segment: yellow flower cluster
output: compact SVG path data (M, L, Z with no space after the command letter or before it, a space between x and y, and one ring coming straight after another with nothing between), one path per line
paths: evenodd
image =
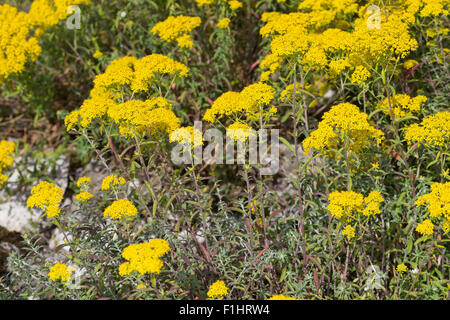
M437 17L441 15L445 16L449 14L448 6L449 8L449 2L445 0L404 0L405 4L407 4L408 8L408 14L413 15L418 14L422 17Z
M81 190L81 192L80 193L76 195L76 200L80 201L81 202L85 202L94 197L94 195L89 192L88 191L91 180L91 179L92 178L83 176L84 177L80 177L77 181L76 184Z
M322 120L319 124L318 129L312 132L310 136L303 141L303 146L306 154L309 154L311 149L317 150L324 154L329 154L329 149L333 149L345 145L345 140L348 139L348 149L350 152L359 153L365 148L372 144L372 139L379 143L385 138L383 132L371 126L367 120L368 116L364 112L360 112L358 107L349 103L343 103L333 106L329 111L325 113Z
M228 4L229 8L233 11L243 7L243 3L241 1L235 0L217 0L219 2L223 2ZM198 6L210 5L214 3L216 0L195 0Z
M71 276L74 269L62 263L55 263L50 269L48 275L49 279L55 282L59 280L63 282L65 282L69 280Z
M416 60L410 60L412 59L405 61L403 64L403 68L406 70L408 70L419 64Z
M380 208L380 203L385 201L382 196L378 191L371 191L367 197L353 191L334 191L329 196L329 203L327 207L331 214L333 216L340 220L346 225L342 231L342 235L347 237L348 242L356 236L355 227L350 224L353 221L359 221L358 213L365 217L370 217L381 213Z
M182 127L175 130L170 134L170 138L169 141L172 142L176 142L180 144L186 145L190 145L192 149L203 145L203 139L202 132L194 127L195 126L188 126L186 127Z
M222 18L222 20L221 18L217 24L217 27L223 29L228 28L230 21L230 19L228 18Z
M138 212L137 209L132 202L126 199L120 199L115 201L109 206L104 210L104 218L108 217L114 219L121 219L124 217L131 217L135 216Z
M228 4L231 10L234 11L238 9L243 7L243 3L241 1L235 0L228 0Z
M14 142L6 141L7 140L4 140L0 141L0 188L8 179L8 177L3 172L6 168L11 166L13 164L14 160L13 156L14 152L16 146Z
M192 38L189 33L194 29L198 27L201 23L201 18L199 17L179 16L175 17L170 15L166 20L157 23L151 30L152 34L157 35L162 39L169 42L176 40L178 44L181 48L192 48L193 44Z
M269 85L259 82L246 87L240 92L236 92L230 91L223 94L216 99L210 109L207 110L203 118L204 120L212 123L224 116L235 116L241 119L246 116L248 120L258 120L260 116L260 107L270 104L274 97L275 93L275 89ZM277 112L276 108L273 105L267 112L263 113L263 116L269 116Z
M421 109L421 105L427 101L427 97L421 95L415 96L417 97L412 98L408 95L404 94L397 94L390 98L391 107L395 118L401 118L412 115L412 113L419 113ZM382 109L386 115L391 115L389 106L389 102L388 98L386 98L377 105L376 109Z
M353 226L349 225L348 225L343 229L342 234L343 236L347 237L348 242L349 241L356 236L355 229Z
M126 180L122 177L118 177L115 175L108 175L110 176L106 176L102 181L102 183L101 190L103 191L110 190L111 187L113 187L125 184Z
M81 201L79 202L84 202L92 198L93 197L95 196L89 192L85 191L84 191L80 192L80 193L76 195L76 200Z
M51 218L57 216L60 212L59 204L63 198L63 190L52 183L45 181L41 181L38 185L34 186L31 190L31 194L27 201L27 207L31 208L38 207L45 210L47 216Z
M27 61L36 61L42 50L38 42L40 38L48 28L55 25L61 20L65 19L71 13L67 13L67 8L71 5L86 4L90 4L90 0L34 0L31 5L29 12L20 12L16 8L6 4L0 5L0 84L11 74L22 72L25 68Z
M274 295L267 300L301 300L294 297L292 297L286 296L282 294L277 294L279 295Z
M227 295L228 293L229 288L225 285L225 282L221 280L217 280L217 281L210 285L207 294L208 297L213 299L222 298L222 297Z
M227 127L226 135L233 139L234 141L238 141L245 142L251 135L255 136L255 134L253 130L252 132L252 127L246 124L239 122L235 122Z
M77 187L79 187L83 189L84 188L90 184L91 180L91 179L92 178L83 176L78 179L76 183Z
M208 5L212 4L215 0L196 0L197 5L199 6Z
M430 219L426 219L416 227L416 231L424 235L430 236L433 235L434 230L434 226Z
M159 274L163 265L161 258L163 255L170 251L170 247L167 241L160 239L153 239L148 242L137 244L132 244L123 249L122 257L128 261L121 264L119 268L119 273L122 277L128 275L134 271L137 271L141 276L148 273Z
M106 115L119 125L119 132L125 136L131 136L135 133L149 134L153 135L159 132L165 132L169 133L179 127L180 120L171 110L171 104L165 99L161 97L152 98L145 101L139 100L124 101L122 93L130 90L134 93L147 92L153 84L158 85L162 80L159 75L186 76L189 70L185 65L163 55L157 54L152 54L140 59L129 57L124 57L113 61L107 68L104 73L97 76L94 81L95 86L91 91L91 98L85 100L79 110L74 111L65 117L65 122L68 132L75 124L83 128L88 128L94 119L100 119Z
M443 219L443 228L444 232L448 232L450 228L450 182L445 183L433 183L431 186L431 192L420 197L415 201L416 206L428 206L429 215L432 219L439 220Z
M103 53L98 50L96 50L92 56L94 57L92 58L99 59L103 56Z
M353 191L333 191L329 196L329 204L327 208L334 217L349 222L354 219L356 219L356 214L360 213L364 216L369 217L380 213L379 204L385 200L378 191L371 191L367 197Z
M351 81L352 83L360 85L366 80L370 77L370 73L364 66L358 65L360 66L356 66L355 70L352 75L351 77Z
M408 271L408 270L407 266L403 263L402 263L398 265L396 269L398 273L399 272L401 274Z
M448 148L450 141L450 111L445 111L437 113L422 120L420 124L415 123L405 128L405 138L409 143L418 142L419 144L423 144L427 146L431 146Z
M134 66L134 77L131 84L131 89L135 92L147 91L153 83L159 82L157 76L164 75L168 75L184 77L188 74L189 70L187 66L168 57L160 54L152 54L142 58L142 59L135 61Z
M134 133L153 135L159 132L166 132L169 134L180 126L180 119L170 110L172 106L167 100L161 97L157 97L145 101L139 100L130 100L123 103L113 105L108 109L107 114L115 123L119 125L119 130L122 136L133 136Z
M359 85L370 76L370 69L379 65L380 60L389 64L394 56L403 58L418 47L417 41L409 35L409 22L411 17L402 10L393 10L387 18L382 14L379 28L368 26L368 17L366 13L366 6L359 7L356 0L343 0L337 1L325 0L313 1L309 0L299 3L299 12L284 14L277 12L267 12L262 15L261 20L266 23L260 30L260 34L264 37L271 37L271 52L261 63L261 69L270 69L263 74L265 79L279 68L282 62L287 59L295 59L314 70L326 70L328 67L330 76L337 76L347 68L355 68L350 80ZM357 18L353 20L351 25L346 21L353 18L356 13ZM402 8L408 8L409 4L404 4ZM328 27L334 22L335 27ZM342 24L336 24L336 20Z

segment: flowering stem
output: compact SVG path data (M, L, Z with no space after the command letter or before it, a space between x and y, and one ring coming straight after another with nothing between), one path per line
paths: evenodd
M116 149L115 148L108 130L105 130L107 136L108 142L109 145L117 161L118 161L121 168L126 175L127 178L132 184L137 193L139 200L143 205L145 209L147 218L151 216L151 213L145 201L143 200L141 192L140 192L135 183L134 179L132 179L122 160L118 154Z
M398 141L401 142L400 134L399 133L395 120L393 109L392 107L390 91L389 86L390 86L389 79L385 73L385 75L386 91L388 100L389 108L389 110L395 135ZM401 157L406 169L408 172L410 182L412 193L412 198L415 199L416 195L414 183L414 177L411 171L402 147L401 146L397 148L396 148Z
M134 132L133 133L134 139L136 143L136 147L138 154L139 159L145 175L148 182L149 183L145 183L145 184L149 190L155 202L156 202L159 213L162 215L162 213L160 209L160 204L151 184L151 181L147 166L145 163L142 153L141 148L139 141L139 140Z
M295 250L294 255L297 256L299 246L300 236L302 240L302 250L304 261L303 269L304 271L308 263L308 257L306 253L306 240L304 226L304 212L303 199L301 187L301 176L299 172L300 168L297 139L298 137L297 125L298 121L297 114L296 98L297 84L297 79L296 72L297 64L294 64L294 71L293 76L294 80L293 93L292 112L294 119L293 123L294 139L295 162L296 166L296 172L298 180L298 188L297 188L299 200L299 205L300 215L298 225L298 230L299 236L297 240L297 245ZM302 88L304 87L303 77L300 71L301 78ZM307 122L307 113L305 113L306 128L308 127Z
M77 257L78 260L83 263L84 268L88 271L90 275L92 280L96 279L92 271L83 259L77 254L76 250L73 246L66 233L59 222L57 218L55 218L54 222L55 224L62 233L64 237L66 242L70 247L73 254L73 256ZM94 285L101 296L105 296L104 295L97 282L94 281Z
M198 204L200 207L200 211L203 228L203 233L205 240L206 247L209 251L209 247L206 234L207 230L207 227L205 218L204 211L200 195L200 190L198 184L197 177L195 171L195 166L193 162L192 163L191 174L193 179L196 191L196 195Z
M247 189L248 205L248 217L250 225L249 232L250 236L249 243L251 252L253 255L253 232L252 227L251 204L252 206L251 197L251 193L249 180L248 175L248 169L246 165L244 163L244 176L246 184ZM256 210L256 209L254 205L253 208L255 208L255 212Z

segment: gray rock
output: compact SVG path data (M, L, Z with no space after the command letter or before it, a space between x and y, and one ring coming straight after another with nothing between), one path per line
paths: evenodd
M69 159L65 156L61 156L55 162L54 166L49 165L48 161L43 161L40 163L33 162L30 158L24 159L21 157L17 157L13 166L13 170L7 182L9 194L4 189L0 191L0 226L4 227L10 231L16 231L21 233L28 232L32 232L38 229L40 221L39 219L43 212L39 209L30 209L26 207L26 202L30 194L32 187L46 179L40 179L28 184L21 183L26 179L32 179L34 172L43 172L49 177L54 180L56 185L65 191L68 185L69 164Z

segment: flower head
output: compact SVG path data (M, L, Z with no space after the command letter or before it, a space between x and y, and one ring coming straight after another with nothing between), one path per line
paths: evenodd
M355 228L353 226L349 225L347 225L342 232L342 235L348 238L346 239L349 241L353 238L355 237Z
M0 187L2 186L4 182L6 182L8 178L3 172L4 169L12 165L14 160L13 155L16 146L14 142L6 141L7 140L4 140L0 141Z
M214 298L212 299L218 298L222 298L222 297L227 295L228 293L229 288L225 285L225 282L221 280L217 280L217 281L210 285L207 295L210 298Z
M402 263L398 265L396 269L398 273L399 272L401 274L408 271L408 270L407 266L403 263Z
M96 50L93 55L93 58L98 59L100 59L103 55L103 53L98 50Z
M51 267L49 272L48 275L49 279L55 282L59 280L63 282L64 282L68 281L71 275L72 275L73 269L62 263L56 263Z
M34 186L31 190L31 194L27 201L27 207L31 208L38 207L45 210L48 217L54 217L58 215L60 211L59 205L63 197L63 190L52 183L44 181L41 181L38 185Z
M221 18L217 24L217 27L223 29L228 28L230 21L230 19L228 18L222 18L222 20Z
M159 258L171 250L168 242L162 239L153 239L148 242L137 244L132 244L123 249L122 253L122 257L128 261L121 264L119 268L119 273L122 277L128 275L134 271L136 271L141 275L148 273L159 274L163 265L163 261Z
M433 232L434 226L430 219L427 219L421 223L416 227L416 231L424 235L429 236L433 235Z
M274 295L269 298L268 300L301 300L294 297L290 297L282 294L277 294L279 295Z
M135 216L138 212L137 209L132 202L126 199L122 199L114 201L110 206L108 206L104 211L104 217L108 217L114 219L121 219L124 217L131 217Z
M118 177L115 175L109 175L103 179L101 189L103 191L110 190L111 187L113 187L125 184L126 180L122 177Z

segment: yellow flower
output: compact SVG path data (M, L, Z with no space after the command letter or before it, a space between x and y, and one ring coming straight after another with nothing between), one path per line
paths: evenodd
M210 285L207 294L208 297L213 299L220 298L227 295L228 293L229 288L227 286L226 288L225 282L221 280L217 280L217 281Z
M236 122L227 127L226 135L237 141L245 142L249 137L250 136L256 136L255 132L252 129L252 127L242 123L238 122Z
M433 233L434 226L432 222L428 219L427 219L421 223L417 226L416 231L424 235L431 236Z
M286 296L282 294L277 294L279 295L274 295L269 298L268 300L302 300L300 299L296 299L298 298Z
M379 214L381 213L379 206L381 202L385 202L380 192L376 191L371 191L369 195L364 199L365 207L363 211L362 210L363 215L368 216Z
M235 0L228 0L228 4L229 4L231 10L234 11L240 8L242 8L243 5L242 2Z
M431 192L420 197L416 200L415 204L418 206L423 206L427 205L429 211L430 217L435 218L439 218L443 217L450 220L450 182L445 183L433 183L431 186Z
M8 177L4 174L2 173L5 168L9 167L13 164L14 160L13 156L14 152L16 146L14 142L6 141L7 140L3 140L1 141L0 142L0 187L7 181Z
M408 70L419 64L420 63L415 60L408 60L403 63L403 68L406 70Z
M120 133L127 137L131 136L135 133L132 127L136 127L137 132L151 135L163 130L169 133L179 126L179 120L174 113L169 110L170 103L162 97L155 97L145 101L137 100L124 101L123 91L129 92L140 93L148 90L154 84L163 81L162 75L171 75L176 78L186 76L189 70L185 65L161 54L152 54L139 59L132 57L125 57L112 61L103 74L97 75L94 81L94 87L90 93L90 98L84 101L81 107L65 117L65 124L68 131L75 127L88 128L95 119L105 120L106 115L118 124ZM153 110L159 107L163 109Z
M196 0L197 5L199 6L208 5L212 4L215 0Z
M385 200L378 191L371 191L367 197L353 191L333 191L329 196L329 204L327 208L334 217L348 221L355 218L356 214L362 214L365 216L380 214L379 204Z
M68 268L68 266L64 264L60 263L56 263L51 267L49 272L48 275L49 279L55 282L59 280L63 282L67 282L72 274L71 268Z
M419 95L413 98L405 94L397 94L390 98L390 102L393 114L394 114L394 118L400 118L412 115L412 113L419 113L421 109L421 105L422 105L427 101L427 97L423 96L424 95ZM377 104L377 109L382 109L384 114L391 116L389 105L389 99L385 98L384 100Z
M122 277L128 275L134 271L136 271L141 275L148 273L159 274L163 265L163 261L159 258L171 250L167 241L160 239L153 239L148 242L137 244L132 244L123 249L122 253L122 257L128 261L121 264L119 268L119 273Z
M121 219L124 217L131 217L136 216L138 212L137 209L132 202L126 199L122 199L114 201L110 206L108 206L104 211L104 218L109 217L113 219Z
M82 192L76 195L76 199L81 202L84 202L92 198L93 196L94 195L88 192Z
M445 220L442 226L442 228L445 234L450 231L450 219L446 219L448 220Z
M102 57L103 55L103 53L98 50L97 49L93 55L93 58L98 59Z
M39 44L39 40L47 29L55 25L61 20L65 19L71 14L67 12L67 8L72 5L85 4L90 4L90 0L59 0L55 1L47 0L34 0L30 6L28 12L22 12L7 4L0 4L0 84L12 74L19 73L23 71L27 62L32 61L36 61L42 50Z
M348 238L346 239L349 241L353 238L355 237L355 228L353 226L349 225L347 225L342 232L342 235Z
M408 270L407 266L403 263L402 263L398 265L396 269L400 274L401 274L408 271Z
M101 190L105 191L110 189L113 186L117 186L125 184L126 180L122 177L119 177L119 178L115 175L110 175L106 177L105 177L102 182Z
M63 198L63 190L51 183L45 181L41 181L38 185L34 186L31 190L31 194L27 201L27 207L31 208L38 207L45 210L48 217L53 217L57 216L60 212L59 204Z
M147 91L153 83L158 83L157 75L170 75L183 77L187 75L189 71L187 66L168 57L160 54L151 54L135 62L134 67L135 71L133 77L131 88L134 92Z
M168 42L171 42L176 39L180 47L186 47L191 48L193 44L189 34L192 30L198 27L201 23L201 17L196 17L182 16L170 16L165 20L156 24L151 30L152 34L157 35L162 39Z
M365 67L360 65L361 66L357 66L351 77L351 82L356 84L360 85L366 80L370 77L370 73Z
M424 145L434 147L447 147L450 143L450 111L445 111L437 113L422 120L420 124L415 123L405 128L405 139L410 143L417 142Z
M92 178L83 176L78 179L76 183L77 187L79 187L83 190L87 189L89 184L90 184Z
M222 20L221 18L217 24L217 27L222 29L227 28L228 28L230 21L230 19L228 18L222 18Z
M186 34L181 36L176 39L177 43L180 48L192 48L194 44L192 39L190 35Z
M143 289L146 289L147 287L148 286L144 283L139 283L137 287L137 289L141 289L139 290Z
M117 104L109 108L107 113L110 118L119 125L119 130L122 136L127 137L132 137L137 133L145 135L153 135L164 132L169 134L174 130L178 128L180 124L180 119L170 110L172 106L167 100L161 97L157 97L145 101L139 100L130 100L123 103Z
M203 145L203 141L202 132L192 126L187 126L189 127L182 127L175 130L170 134L170 142L176 142L180 144L190 145L192 149L193 148Z
M257 211L257 208L260 207L260 202L257 200L253 200L250 204L250 208L252 213Z
M329 154L329 149L335 149L344 144L344 140L347 135L350 141L348 147L349 151L353 153L360 153L364 149L372 145L374 139L378 143L384 139L383 132L371 126L368 121L368 116L364 112L360 112L358 107L352 104L346 103L342 103L332 107L329 111L325 113L319 125L317 130L313 131L310 136L303 141L303 146L306 154L309 154L311 149L316 149L325 155Z
M263 14L261 20L266 23L260 30L260 34L265 38L270 37L271 58L268 60L275 60L279 63L297 61L303 65L308 65L314 69L322 69L329 65L331 77L336 77L346 68L355 68L351 81L360 85L370 76L369 70L390 63L392 56L402 58L406 57L410 52L416 50L418 46L417 41L411 36L410 27L415 20L414 16L404 14L406 6L400 6L391 12L388 19L382 14L379 28L373 28L368 25L367 6L360 6L356 0L340 1L301 1L298 7L298 11L285 14L277 12L267 12ZM272 64L266 62L261 64L261 68L266 69ZM348 25L342 30L336 26ZM346 21L344 25L335 22ZM347 20L351 21L350 25Z
M275 93L275 89L269 85L259 82L246 87L240 92L236 92L230 91L223 94L216 99L210 109L207 110L203 118L205 121L214 122L224 116L245 116L250 120L255 120L259 119L260 106L268 105L273 100ZM268 116L276 112L276 108L272 108L263 115Z

